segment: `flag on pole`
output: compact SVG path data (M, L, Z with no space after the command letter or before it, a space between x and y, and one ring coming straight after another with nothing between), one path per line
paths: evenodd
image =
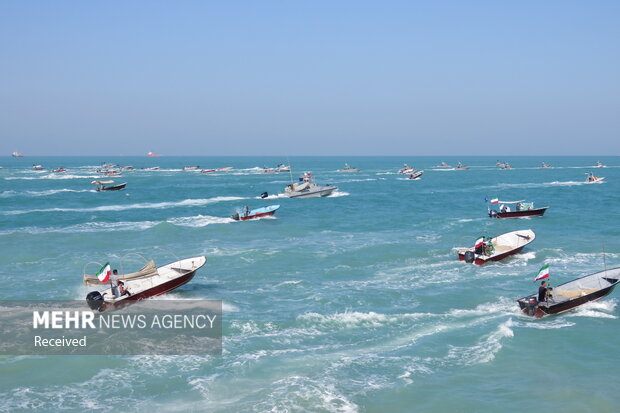
M110 280L111 272L111 268L109 262L105 263L97 273L97 277L101 283L106 283Z
M480 238L476 240L474 248L478 248L483 245L484 241L484 236L480 237Z
M539 280L549 278L550 274L549 267L549 265L545 264L539 271L538 275L535 279L534 282L538 281Z
M490 201L490 203L495 204L499 203L499 198L492 198Z

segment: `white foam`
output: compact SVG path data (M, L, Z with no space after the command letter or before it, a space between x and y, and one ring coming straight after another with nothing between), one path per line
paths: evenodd
M327 197L335 198L336 197L340 197L349 196L350 194L346 192L342 192L337 190L331 194Z
M248 198L238 197L213 197L215 198L199 199L187 199L180 201L174 201L155 203L140 203L124 205L114 204L116 205L107 205L90 208L55 208L43 209L21 210L15 210L3 211L2 214L7 215L16 215L34 212L89 212L112 211L120 211L136 209L162 209L178 207L197 206L202 206L219 202L243 200Z
M15 233L37 234L52 233L81 233L100 232L123 231L139 231L151 228L160 223L157 221L140 221L136 222L90 222L82 224L78 224L65 227L23 227L15 229L0 231L0 235L7 235Z
M197 215L198 216L184 217L172 218L167 220L167 222L176 225L181 226L198 228L213 224L226 224L230 223L237 222L231 218L227 218L211 216Z
M270 195L269 195L265 198L263 198L259 196L255 197L257 199L273 199L284 198L288 198L288 195L284 193L278 193L280 194Z

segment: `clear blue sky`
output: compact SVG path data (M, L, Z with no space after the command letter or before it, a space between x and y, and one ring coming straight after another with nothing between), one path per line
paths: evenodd
M41 1L9 0L0 2L0 156L16 150L33 155L141 155L148 151L169 155L553 155L620 155L620 1L611 1L359 1Z

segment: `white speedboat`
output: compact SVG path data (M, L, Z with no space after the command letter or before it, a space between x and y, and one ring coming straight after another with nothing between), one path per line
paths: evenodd
M360 172L360 169L351 167L346 163L343 169L340 169L336 171L339 172L344 173L353 172Z
M305 172L299 179L299 183L291 183L284 189L287 196L291 198L301 198L324 197L331 195L334 191L338 189L336 186L320 186L316 184L312 178L312 173Z
M587 177L585 183L589 184L598 183L602 183L605 178L606 177L599 177L594 175L593 173L589 172L590 173L586 173Z
M414 172L415 170L415 168L408 165L409 164L404 164L402 168L397 172L400 174L410 174Z

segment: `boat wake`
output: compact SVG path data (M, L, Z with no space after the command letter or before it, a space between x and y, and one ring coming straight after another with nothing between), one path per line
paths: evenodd
M142 203L123 205L107 205L90 208L53 208L43 209L21 210L12 210L0 212L2 215L17 215L38 212L93 212L116 211L121 211L137 209L165 209L179 207L185 207L202 206L220 202L244 200L250 198L238 197L213 197L215 198L197 199L186 199L178 202Z
M342 191L343 192L336 190L331 194L327 197L332 198L348 196L350 195L350 193Z
M238 222L231 218L227 218L211 216L197 215L198 216L185 217L181 217L169 219L166 222L179 226L198 228L213 224L226 224L236 222Z

